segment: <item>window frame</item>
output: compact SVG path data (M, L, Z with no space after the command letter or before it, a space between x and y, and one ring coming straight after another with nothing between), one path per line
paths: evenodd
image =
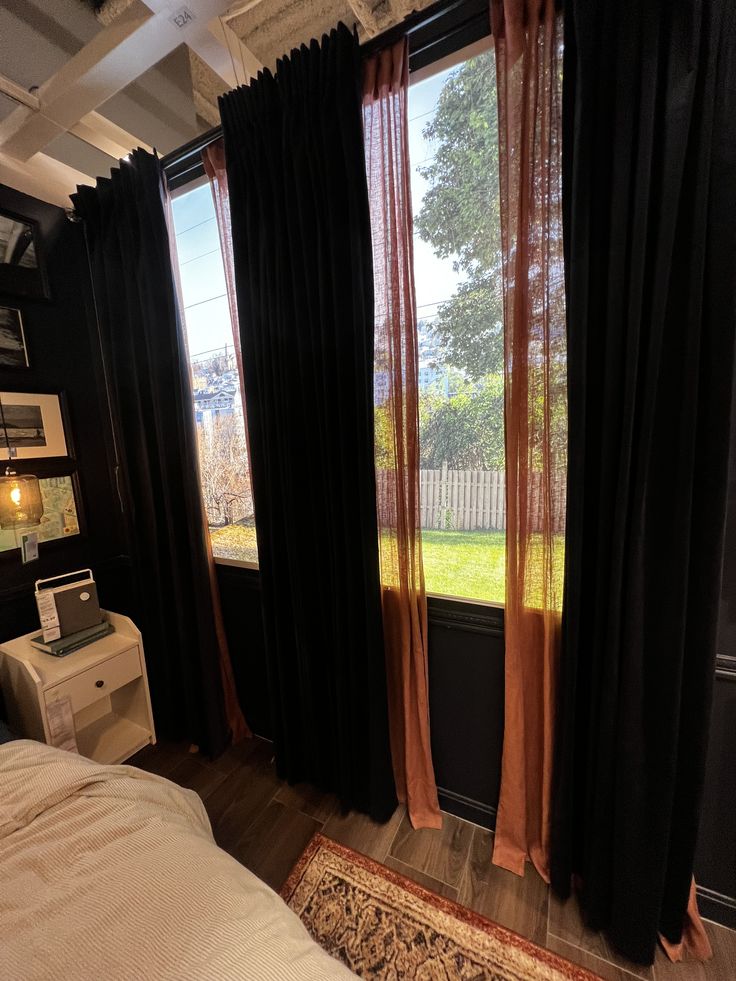
M412 70L410 59L409 86L422 82L471 58L484 53L493 47L493 39L489 25L486 33L462 47L457 48L439 56L436 60L421 63ZM505 602L466 597L459 595L440 593L427 590L426 596L434 600L443 601L495 609L501 611L505 611Z
M172 188L167 174L167 184L171 201L183 196L204 186L209 186L209 180L202 165L199 169L192 167L187 171L188 176L186 180L178 181ZM235 559L213 555L212 557L215 564L225 565L259 571L260 567L258 562L242 559ZM177 253L173 245L173 256L177 262L177 279L180 275L180 270ZM176 240L176 233L172 223L172 239ZM246 417L245 411L246 406L242 406L244 421ZM196 151L201 161L201 148ZM182 307L182 316L184 317L185 311ZM195 412L195 407L193 406L193 417Z
M361 51L365 57L407 36L409 46L409 86L416 84L469 58L487 51L493 44L488 4L488 0L440 0L434 4L412 15L393 28L361 45ZM172 199L207 182L201 157L202 148L222 136L221 126L210 130L163 158L162 164ZM504 611L505 603L437 593L427 591L428 599ZM216 565L260 571L259 563L237 559L213 557Z

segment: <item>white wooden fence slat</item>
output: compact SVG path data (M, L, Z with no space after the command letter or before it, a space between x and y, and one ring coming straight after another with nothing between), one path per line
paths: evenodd
M505 473L501 471L450 470L444 465L441 469L420 471L420 513L421 527L425 529L488 530L504 530L506 526L506 500ZM547 503L544 497L545 486L540 474L531 474L529 509L533 528L540 528ZM555 527L564 527L565 507L563 498L555 494L553 521Z

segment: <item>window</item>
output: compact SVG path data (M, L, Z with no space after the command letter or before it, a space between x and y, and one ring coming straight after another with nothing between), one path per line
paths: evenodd
M494 53L490 47L445 70L410 85L408 107L419 349L420 425L420 496L424 564L427 592L496 603L504 602L505 568L505 518L503 324L498 169L497 114Z
M172 204L178 262L193 388L193 410L198 441L201 484L215 557L257 564L257 545L242 401L216 216L209 184L204 183L174 197Z

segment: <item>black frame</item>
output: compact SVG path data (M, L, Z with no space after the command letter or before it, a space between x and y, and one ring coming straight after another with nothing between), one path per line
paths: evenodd
M486 37L491 34L490 11L488 0L438 0L440 1L409 17L384 33L364 43L360 50L368 56L407 36L409 49L409 68L410 74L446 57Z
M1 387L1 391L17 395L32 394L56 396L59 402L59 409L67 452L66 456L59 456L37 457L21 459L11 457L7 459L0 459L0 465L3 469L9 465L19 474L25 472L38 474L42 468L49 464L54 472L48 475L57 476L58 466L66 467L69 471L77 466L73 442L68 402L65 391L44 386L33 385L33 393L29 392L28 386L11 385Z
M404 37L409 39L409 73L419 70L476 42L491 34L490 11L488 0L440 0L432 5L406 18L394 27L361 45L361 51L366 57ZM217 126L161 158L169 189L173 191L204 175L201 152L203 148L222 136L222 128Z
M62 421L68 456L62 457L35 458L24 460L13 459L0 461L3 472L8 465L18 474L32 474L41 479L56 477L71 477L79 526L79 534L72 537L75 542L87 538L87 524L84 503L75 450L68 403L66 393L62 390L38 387L38 394L53 395L58 396ZM39 553L55 548L69 541L69 538L61 538L39 543ZM0 551L0 564L16 560L21 546L17 548ZM27 388L14 386L3 389L8 392L25 393Z
M26 336L23 320L23 313L20 307L9 304L0 300L0 310L10 310L15 311L18 315L21 335L25 357L25 365L16 365L0 364L0 371L11 371L11 372L28 370L31 367L28 349L28 340Z
M39 557L66 544L71 540L79 541L87 538L87 525L78 470L75 464L74 469L55 473L44 473L38 468L33 472L41 480L59 477L68 477L71 481L79 530L78 534L68 537L61 537L39 543ZM0 550L0 565L17 560L18 556L21 551L21 546L19 545L15 548ZM28 530L36 530L34 526Z
M0 218L7 218L31 227L37 264L37 268L22 267L0 262L0 292L13 296L19 296L31 299L51 299L47 274L45 250L38 221L6 209L0 209Z

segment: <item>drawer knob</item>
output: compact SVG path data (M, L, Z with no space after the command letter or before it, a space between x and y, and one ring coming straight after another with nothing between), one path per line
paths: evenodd
M96 687L101 689L104 685L104 680L100 679L95 682Z

